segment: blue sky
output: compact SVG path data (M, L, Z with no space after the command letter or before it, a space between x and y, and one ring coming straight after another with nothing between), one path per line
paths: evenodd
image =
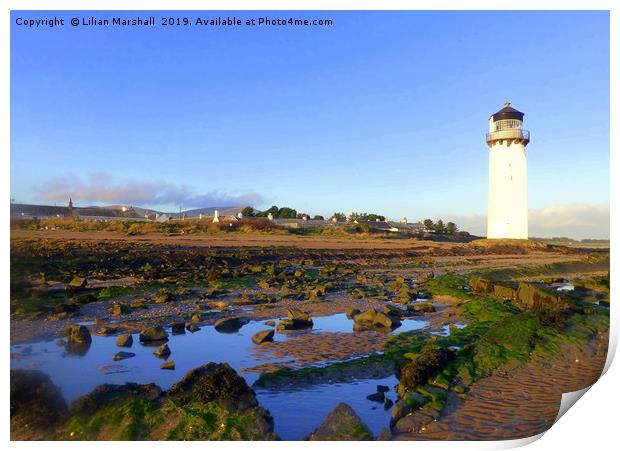
M21 202L64 203L70 194L78 204L127 203L176 211L181 203L186 208L236 203L265 207L287 205L312 214L371 210L394 218L455 217L463 223L485 215L488 155L484 139L489 115L502 107L505 99L525 113L525 127L533 134L528 150L530 207L540 212L560 206L605 208L609 201L609 16L607 12L464 12L269 12L272 17L332 18L334 26L298 28L98 28L76 27L27 29L15 25L15 17L47 17L50 13L13 12L11 36L11 196ZM133 13L62 12L58 17L134 17ZM266 13L187 12L173 15L259 17ZM589 234L605 235L604 229Z

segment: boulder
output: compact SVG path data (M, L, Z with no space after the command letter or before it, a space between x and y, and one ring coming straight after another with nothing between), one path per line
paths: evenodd
M91 335L87 327L82 325L73 325L68 327L66 334L69 343L84 344L90 344L92 340Z
M318 428L309 436L309 440L314 441L349 441L372 440L373 436L369 429L351 407L344 403L339 403L334 410L330 412Z
M142 343L154 342L166 340L168 339L168 335L165 331L163 327L159 326L154 326L145 329L141 331L139 337L139 341Z
M130 358L135 357L136 354L131 352L120 351L113 356L113 360L116 361L124 360Z
M120 347L131 347L133 343L133 339L131 334L124 334L117 337L116 341L116 345Z
M163 344L163 345L157 348L153 353L156 357L166 359L171 353L171 352L167 344Z
M10 427L12 439L48 439L50 432L67 417L67 407L60 391L52 382L49 376L39 370L10 370Z
M214 326L217 331L223 333L234 333L238 332L241 327L249 322L249 319L242 317L226 317L228 318L223 318L216 321Z
M265 330L257 333L252 336L252 341L256 344L261 344L267 342L273 341L274 334L274 330L272 329L268 329L270 330Z
M381 392L385 393L390 391L390 388L388 386L382 385L377 385L377 392Z
M205 403L214 402L225 408L243 411L258 406L254 391L250 389L244 380L227 364L210 363L189 371L182 380L175 384L168 390L167 395L175 402L182 405L190 403Z
M274 327L276 326L276 322L273 320L268 320L267 322L266 320L264 324L267 326Z

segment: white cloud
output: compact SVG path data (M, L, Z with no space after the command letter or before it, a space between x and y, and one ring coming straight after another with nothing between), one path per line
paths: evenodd
M577 239L592 238L609 239L610 233L610 213L609 204L579 203L565 204L555 205L540 209L533 209L529 211L529 235L535 237L559 237L564 236ZM466 230L473 234L482 236L486 235L486 215L473 214L469 215L444 215L444 221L454 221L461 230Z
M44 182L35 188L36 196L43 201L66 201L69 196L76 202L84 203L126 204L140 206L162 206L181 205L185 208L193 208L219 206L231 206L254 205L262 201L262 196L257 193L245 193L238 195L234 195L213 191L198 193L184 185L178 185L161 180L141 181L126 179L118 179L104 173L92 175L85 180L76 176L64 177L57 177Z

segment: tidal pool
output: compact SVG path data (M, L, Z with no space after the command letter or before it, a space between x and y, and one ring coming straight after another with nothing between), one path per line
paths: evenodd
M91 391L100 384L122 384L129 382L144 384L154 382L164 390L180 380L189 370L210 362L226 362L242 376L251 387L260 374L242 371L260 364L284 362L288 359L278 359L256 353L257 346L251 340L252 335L268 328L262 320L253 320L234 333L222 333L215 330L214 326L202 326L198 332L173 335L169 333L168 345L172 352L170 357L175 363L175 371L163 370L159 367L165 361L152 355L155 347L139 344L138 334L133 334L134 342L132 348L121 348L115 345L116 336L92 336L92 345L81 355L71 354L55 341L38 342L11 346L11 368L37 369L45 372L60 389L68 402ZM386 395L396 402L394 387L398 382L395 375L383 378L359 380L343 383L323 384L283 390L256 389L259 403L269 410L274 418L276 431L281 438L289 440L301 439L310 434L339 402L345 402L352 407L375 434L389 424L390 411L384 409L383 405L367 400L366 396L375 392L377 384L390 386L390 391ZM290 340L300 334L319 334L325 332L354 333L353 322L342 313L320 317L313 317L314 325L313 329L283 334L275 333L274 341ZM401 326L391 333L396 333L422 329L429 325L425 320L404 319ZM135 353L134 357L115 362L112 357L120 351Z

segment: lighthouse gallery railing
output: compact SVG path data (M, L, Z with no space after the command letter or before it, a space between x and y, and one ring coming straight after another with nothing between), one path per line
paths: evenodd
M520 129L506 129L503 130L492 132L486 134L486 141L488 142L497 140L508 139L522 139L528 141L530 140L530 132L526 130Z

